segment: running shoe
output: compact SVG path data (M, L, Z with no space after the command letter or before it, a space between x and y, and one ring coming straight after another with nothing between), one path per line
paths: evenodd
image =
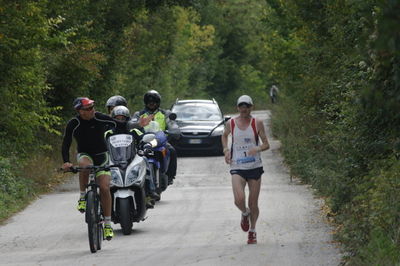
M242 214L241 219L241 227L244 232L247 232L249 229L249 215L251 214L249 214L246 216Z
M248 239L247 243L250 244L257 244L256 232L251 232L251 230L248 234Z

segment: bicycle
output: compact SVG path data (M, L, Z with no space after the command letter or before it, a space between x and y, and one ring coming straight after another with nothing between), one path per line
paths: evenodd
M85 170L89 170L89 181L85 197L86 203L85 217L85 221L88 225L88 234L90 251L93 253L97 252L97 250L101 250L101 245L103 240L105 240L103 233L103 223L104 219L102 211L100 199L99 186L96 182L96 173L99 171L109 171L111 167L118 167L118 165L100 166L95 166L92 165L84 167L72 166L67 172L77 173Z

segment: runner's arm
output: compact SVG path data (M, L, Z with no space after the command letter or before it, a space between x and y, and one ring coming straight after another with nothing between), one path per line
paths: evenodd
M266 132L263 121L258 119L256 120L257 124L258 133L260 140L261 138L262 143L259 147L258 145L259 151L259 152L264 151L269 149L270 147L268 139L266 135Z
M228 164L230 164L231 160L230 150L228 147L228 137L231 132L230 125L230 120L228 120L225 124L224 131L221 137L221 141L223 149L223 151L225 158L225 162Z

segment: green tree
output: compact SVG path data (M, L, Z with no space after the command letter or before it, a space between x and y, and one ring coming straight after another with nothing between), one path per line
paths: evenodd
M266 86L268 82L268 69L263 61L264 45L263 37L265 34L264 21L267 7L264 1L257 1L235 0L233 1L199 1L194 5L203 18L201 23L214 25L216 35L213 48L208 50L206 57L212 65L209 68L213 75L209 75L211 83L207 87L207 93L218 99L223 107L230 108L238 95L246 93L255 96L256 104L265 104L268 97Z
M5 156L27 154L33 150L32 143L40 144L41 140L37 138L40 131L45 130L53 132L52 126L58 121L58 117L53 115L54 108L49 107L45 100L46 95L50 89L46 82L46 69L43 63L43 55L41 47L46 46L49 39L49 24L43 13L44 4L36 1L26 1L22 3L10 1L2 1L0 8L1 19L0 38L0 69L1 73L0 82L0 136L2 140L0 147L0 154Z
M158 9L156 14L150 14L146 9L138 10L135 16L135 22L125 29L124 54L120 61L125 69L121 84L125 93L131 100L136 108L141 108L143 95L147 90L155 89L161 93L164 104L170 104L178 97L194 96L203 89L201 82L206 82L194 71L201 67L204 62L202 53L205 49L213 44L214 28L208 25L198 26L199 16L193 9L187 9L180 7L171 7L167 6Z

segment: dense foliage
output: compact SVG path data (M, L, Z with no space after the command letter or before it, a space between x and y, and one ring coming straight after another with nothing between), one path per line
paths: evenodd
M142 0L138 1L126 0L66 0L20 1L0 0L0 168L2 187L0 194L0 213L26 201L14 191L22 187L26 188L25 199L31 197L36 186L45 186L51 178L49 168L60 165L59 143L64 124L74 113L70 104L76 96L88 96L95 100L98 111L105 111L104 104L108 97L119 93L127 98L132 112L142 108L142 96L147 90L156 89L162 94L162 106L166 108L178 98L215 98L226 112L231 112L237 96L244 93L252 95L258 107L267 107L268 89L273 83L280 87L278 104L273 107L273 130L283 143L283 152L293 174L312 184L326 198L340 227L338 236L347 246L353 264L393 264L399 262L400 232L399 174L400 136L399 90L400 86L400 63L399 0L370 0L362 1L340 0L325 1L309 0L300 1L256 0ZM33 170L44 164L42 177Z
M399 71L400 35L398 29L400 1L317 1L309 0L300 2L294 1L269 1L270 7L267 21L271 48L269 58L274 58L272 73L284 89L280 105L275 109L274 132L282 139L284 154L293 174L312 184L327 198L340 226L338 237L346 244L351 256L348 263L359 265L392 265L400 262L400 237L399 168L399 95L400 75Z

